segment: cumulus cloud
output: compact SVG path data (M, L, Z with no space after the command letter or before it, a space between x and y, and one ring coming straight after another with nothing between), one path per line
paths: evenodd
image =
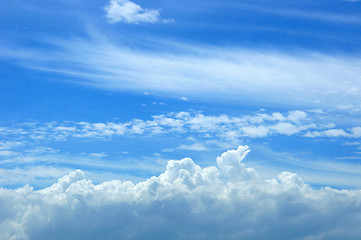
M143 9L142 7L131 1L127 0L111 0L105 8L107 18L110 23L123 22L125 23L136 24L144 22L149 23L155 23L160 21L160 15L158 10Z
M186 158L179 161L169 161L163 173L136 184L114 180L97 185L86 179L83 172L78 170L63 177L50 187L35 191L29 185L18 189L0 189L0 239L24 240L61 239L149 239L231 239L357 239L361 233L360 221L361 217L361 190L336 190L328 187L315 190L303 182L295 173L283 172L275 179L262 180L254 169L246 167L242 162L249 152L248 146L241 146L234 150L227 151L217 158L217 166L201 167L194 163L192 159Z

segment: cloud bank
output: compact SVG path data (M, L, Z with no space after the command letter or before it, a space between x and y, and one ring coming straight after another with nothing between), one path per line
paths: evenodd
M160 15L158 10L154 10L144 9L140 6L131 1L127 0L111 0L105 8L107 18L110 23L123 22L125 23L136 24L144 22L145 23L155 23L160 21Z
M27 186L17 189L0 189L0 239L22 240L63 239L184 239L357 239L361 233L360 221L361 217L361 190L336 190L328 187L315 190L305 183L295 174L283 172L276 179L262 180L254 169L246 167L242 162L249 152L248 146L240 146L235 150L229 150L217 158L217 166L213 166L202 168L188 158L177 161L169 161L163 173L136 184L114 180L97 185L86 179L82 171L78 170L62 178L50 187L36 191Z

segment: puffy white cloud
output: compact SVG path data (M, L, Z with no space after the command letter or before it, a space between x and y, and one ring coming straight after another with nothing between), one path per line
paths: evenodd
M160 21L160 15L158 10L154 10L144 9L140 6L133 2L128 0L110 0L109 4L105 8L107 18L110 23L122 22L126 23L137 24L143 22L154 23Z
M361 137L361 127L353 127L351 130L353 136L356 137Z
M269 131L270 130L266 127L261 125L262 126L246 126L241 128L241 132L243 133L243 136L247 136L253 138L262 137L266 137L268 135Z
M0 239L24 240L61 239L163 239L357 239L361 233L360 221L361 217L361 190L336 190L328 187L314 190L295 174L287 172L281 173L277 179L264 180L258 177L254 169L246 168L242 162L249 151L248 146L241 146L234 150L227 151L217 158L217 166L213 166L202 168L188 158L177 161L169 161L163 173L136 184L114 180L95 185L90 180L86 180L83 172L78 170L67 175L50 187L36 191L27 186L17 189L0 189Z
M287 117L288 120L289 118L289 120L297 123L307 118L307 113L303 111L297 110L295 111L289 111L289 113Z

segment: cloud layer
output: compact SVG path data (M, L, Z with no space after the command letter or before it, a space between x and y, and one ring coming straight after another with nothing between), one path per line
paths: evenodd
M129 179L138 181L162 171L163 166L167 160L177 158L178 154L196 157L199 154L217 154L221 151L246 143L251 144L259 154L256 159L274 164L275 169L255 161L250 164L255 167L265 176L274 177L280 171L287 169L292 170L297 169L299 175L309 183L323 185L358 187L360 167L355 161L360 160L360 126L351 125L341 128L328 120L327 112L295 110L293 111L268 113L261 111L248 115L207 115L198 111L182 112L171 112L167 114L155 115L147 119L132 119L128 121L96 122L77 122L73 121L53 122L27 122L0 127L0 186L16 186L27 183L40 187L48 186L51 182L75 169L82 169L98 183L114 178ZM304 152L304 148L318 152L331 147L335 155L327 154L323 157ZM300 158L284 149L296 140L302 144L297 151ZM272 145L265 149L264 143L275 138L286 142L280 146L281 150ZM126 144L136 139L142 141L143 150L138 152ZM71 143L73 148L64 147L64 143ZM80 151L74 151L74 146L79 146ZM128 177L131 171L136 178ZM203 163L210 160L205 157Z
M214 99L246 101L251 103L274 104L290 106L311 106L315 108L334 108L340 104L350 106L360 112L361 64L359 57L324 55L314 52L290 53L229 47L216 47L192 45L156 39L149 39L142 42L151 42L154 50L138 48L134 49L122 44L116 45L102 36L94 35L95 40L73 39L48 41L57 50L52 52L39 50L34 51L9 48L1 50L2 58L19 60L25 67L51 73L67 75L80 83L104 89L117 90L123 91L128 90L142 92L146 91L164 95L209 100L210 96Z
M235 150L229 150L217 158L217 166L201 168L188 158L177 161L169 161L163 173L136 184L114 180L97 185L92 184L91 180L86 180L82 171L78 170L62 178L52 186L36 191L27 186L14 190L0 188L0 239L23 240L62 239L193 239L357 239L361 233L360 221L361 217L361 192L357 190L337 190L326 187L315 191L295 174L284 172L275 179L264 180L259 177L253 168L248 168L241 162L249 151L248 146L240 146Z
M200 112L172 112L167 114L155 115L149 120L135 119L125 122L100 122L96 123L86 122L75 122L71 121L38 123L39 122L28 122L14 126L5 126L0 129L0 136L11 139L26 138L41 140L42 139L49 139L64 140L71 137L76 138L108 138L116 136L129 135L143 135L180 134L186 133L201 136L212 136L219 140L231 142L246 138L261 138L273 135L298 135L306 137L336 137L361 138L361 126L353 126L347 129L337 128L335 124L319 122L318 113L307 112L299 110L294 110L286 113L274 112L269 114L263 113L256 113L252 115L230 116L224 114L218 115L205 115ZM11 141L0 142L0 152L3 151L6 155L6 151L22 144L19 142Z

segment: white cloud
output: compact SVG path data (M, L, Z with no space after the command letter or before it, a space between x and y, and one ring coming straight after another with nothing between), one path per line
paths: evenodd
M57 239L142 239L151 237L155 239L310 239L357 239L361 233L359 222L361 215L361 192L357 190L336 190L328 187L314 190L295 174L287 172L281 173L277 179L262 180L253 169L247 168L242 162L250 150L245 146L241 146L237 149L228 151L217 158L217 166L202 168L188 158L177 161L169 161L163 173L136 184L114 180L97 185L85 179L83 172L78 170L62 178L51 187L35 191L29 185L18 189L0 189L0 239L25 240Z
M349 110L354 108L355 107L351 104L344 105L340 104L342 105L337 105L336 108L342 110Z
M189 101L187 98L183 96L184 97L180 97L179 99L185 101Z
M193 137L202 137L206 136L228 142L236 142L240 139L249 138L261 138L279 134L289 136L298 134L307 137L348 137L357 138L361 137L361 127L356 126L346 129L336 128L336 124L320 122L315 113L308 114L303 111L297 110L295 111L290 111L286 114L276 112L269 114L264 113L260 114L237 116L219 115L205 115L200 112L185 112L171 113L153 116L148 120L134 119L127 122L110 122L100 123L78 122L67 121L56 123L38 123L28 126L24 123L20 129L7 126L6 137L16 139L21 134L22 138L41 139L55 139L61 141L65 140L70 137L77 138L111 138L116 136L133 135L162 135L177 133L181 134L186 133L196 135ZM17 146L15 141L10 141L7 143L0 143L0 149L8 150L8 146Z
M305 112L297 110L298 111L290 111L286 117L278 112L270 114L262 114L248 115L233 117L225 115L205 115L199 112L187 112L171 113L164 115L153 115L151 120L134 119L127 122L120 123L112 122L101 123L75 122L68 121L49 124L50 123L37 124L29 126L23 126L27 130L26 134L22 133L22 136L27 136L33 139L40 139L53 138L57 140L64 140L70 137L81 138L109 138L115 136L126 135L145 134L154 135L159 134L182 133L212 134L225 139L235 139L247 137L254 138L264 137L275 134L293 135L308 129L318 129L316 124L310 123ZM18 130L8 127L9 130L8 135L14 132L13 136L17 136ZM355 134L359 134L357 128L354 128Z
M341 145L350 146L356 146L361 145L361 142L346 142Z
M144 22L151 23L155 23L160 21L160 15L158 10L154 10L144 9L140 6L133 2L128 0L110 0L109 4L105 8L107 20L111 23L122 22L127 23L136 24Z
M70 173L75 170L71 168L65 168L50 166L33 166L29 167L23 166L21 167L16 167L9 169L0 167L0 184L2 187L7 186L19 186L27 184L33 184L39 187L46 187L52 184L58 178Z
M5 157L17 155L17 152L6 150L0 150L0 156L4 156Z
M74 77L78 83L109 90L147 92L179 98L183 96L194 99L210 100L221 99L272 104L278 104L277 106L335 109L336 105L359 105L361 98L360 94L349 94L350 88L361 88L361 63L359 57L324 55L312 52L293 53L289 54L277 51L263 51L230 47L217 48L208 46L188 45L176 42L153 40L155 51L141 49L135 49L125 45L115 45L102 36L94 37L102 40L92 41L79 39L73 40L52 40L47 44L52 44L59 52L38 52L34 54L26 54L28 50L21 54L21 50L11 52L11 48L0 49L1 57L9 59L20 60L24 67L42 71Z
M289 120L297 123L307 118L307 113L303 111L297 110L295 111L289 111L289 115L288 113L287 119L289 119Z
M356 138L361 137L361 127L353 127L351 130L353 138L354 137L358 137Z
M307 137L340 137L357 138L361 137L361 127L354 127L350 129L348 130L350 131L346 131L343 129L337 128L339 129L329 129L321 131L310 131L306 132L304 136Z
M269 133L269 129L267 127L260 125L262 126L246 126L241 128L242 136L251 137L251 138L266 137L268 134Z
M54 149L49 147L38 146L38 147L31 149L25 150L25 152L30 153L36 154L49 153L56 153L60 151L58 149Z
M239 7L244 9L262 12L264 13L285 16L294 18L298 18L311 19L315 21L321 21L341 23L348 24L361 24L361 19L358 15L348 14L343 14L327 11L321 11L323 12L317 11L297 10L290 8L273 8L266 7L259 5L252 5L245 3L241 4L238 4ZM343 1L356 2L360 0L340 0Z
M323 134L328 137L342 137L347 136L347 133L342 129L331 129L323 131Z
M0 150L7 150L15 148L23 145L24 143L25 142L15 141L3 141L5 142L0 142Z
M102 153L92 153L88 155L91 157L98 158L102 158L108 156L106 153L100 152Z
M292 135L300 131L301 130L294 125L290 123L286 122L281 122L283 123L279 123L274 126L273 125L273 129L282 134L287 135Z
M313 128L317 128L317 125L315 124L306 124L297 126L291 123L287 122L281 122L277 124L270 127L273 131L274 130L279 133L284 135L288 135L288 136L296 134L303 131L307 129Z
M203 144L199 143L194 143L189 145L183 144L176 148L181 149L187 150L198 151L204 151L208 150Z

